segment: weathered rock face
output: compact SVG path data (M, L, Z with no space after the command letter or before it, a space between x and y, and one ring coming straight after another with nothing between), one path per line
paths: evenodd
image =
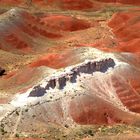
M44 95L50 88L51 89L57 88L61 90L62 89L66 86L67 82L74 83L76 83L77 76L81 74L82 73L91 74L96 71L105 72L108 68L116 66L115 65L115 63L113 59L111 58L107 58L109 59L105 59L101 61L94 61L90 60L87 62L85 62L73 67L74 68L69 68L68 72L64 72L68 70L66 70L58 75L51 77L48 78L45 86L43 87L39 86L39 85L34 87L32 91L30 92L29 97L35 96L39 97L38 96ZM44 90L44 94L43 93Z
M36 93L38 95L38 98L39 96L43 96L46 91L45 89L40 87L40 86L36 86L36 87L34 87L33 91L30 94L31 97L33 97L36 96ZM38 94L37 93L38 93Z

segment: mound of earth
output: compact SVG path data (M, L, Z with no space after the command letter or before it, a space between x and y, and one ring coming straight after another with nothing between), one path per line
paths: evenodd
M76 18L68 16L62 16L56 15L58 16L47 16L42 18L41 21L41 22L45 24L48 28L57 30L70 31L76 31L89 28L93 25L92 24L85 20L76 19Z

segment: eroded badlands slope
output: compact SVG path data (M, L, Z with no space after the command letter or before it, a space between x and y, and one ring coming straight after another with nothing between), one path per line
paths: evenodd
M46 132L50 127L57 126L74 128L79 125L91 125L95 124L102 125L113 125L117 124L136 125L140 124L140 61L140 48L139 50L140 34L139 30L140 24L140 8L132 5L139 5L138 1L110 1L95 1L91 0L87 1L79 0L60 0L54 1L50 0L46 1L35 1L31 4L20 0L10 1L0 1L1 5L8 5L0 9L1 10L0 19L0 66L7 71L0 78L0 105L1 137L8 137L12 138L17 134L23 135L32 133L39 134ZM13 7L15 5L19 7Z

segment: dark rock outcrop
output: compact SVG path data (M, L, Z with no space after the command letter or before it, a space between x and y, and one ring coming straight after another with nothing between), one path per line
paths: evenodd
M39 86L35 86L34 88L30 93L30 97L34 97L39 96L37 97L42 96L45 94L45 89ZM36 93L37 93L37 94L36 95Z
M77 81L77 77L80 76L81 73L91 74L96 71L99 71L104 73L105 72L110 68L115 66L115 63L113 59L112 58L108 58L100 61L96 61L90 60L86 62L84 62L71 68L72 67L68 68L68 72L65 72L65 69L64 72L63 72L58 75L52 76L48 77L46 81L45 82L45 87L40 87L40 85L34 87L33 89L34 90L30 92L29 96L37 96L35 97L43 96L46 92L47 94L47 90L53 89L56 88L61 90L62 89L66 86L68 80L71 83L76 83ZM43 91L44 93L44 94L42 93Z
M0 76L4 75L5 73L5 69L4 69L0 67Z

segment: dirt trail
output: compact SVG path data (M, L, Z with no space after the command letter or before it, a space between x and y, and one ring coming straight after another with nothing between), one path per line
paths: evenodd
M18 113L18 117L15 125L14 128L13 132L10 136L11 139L14 138L17 132L17 129L21 119L22 113L23 108L21 107L19 112L16 113Z

